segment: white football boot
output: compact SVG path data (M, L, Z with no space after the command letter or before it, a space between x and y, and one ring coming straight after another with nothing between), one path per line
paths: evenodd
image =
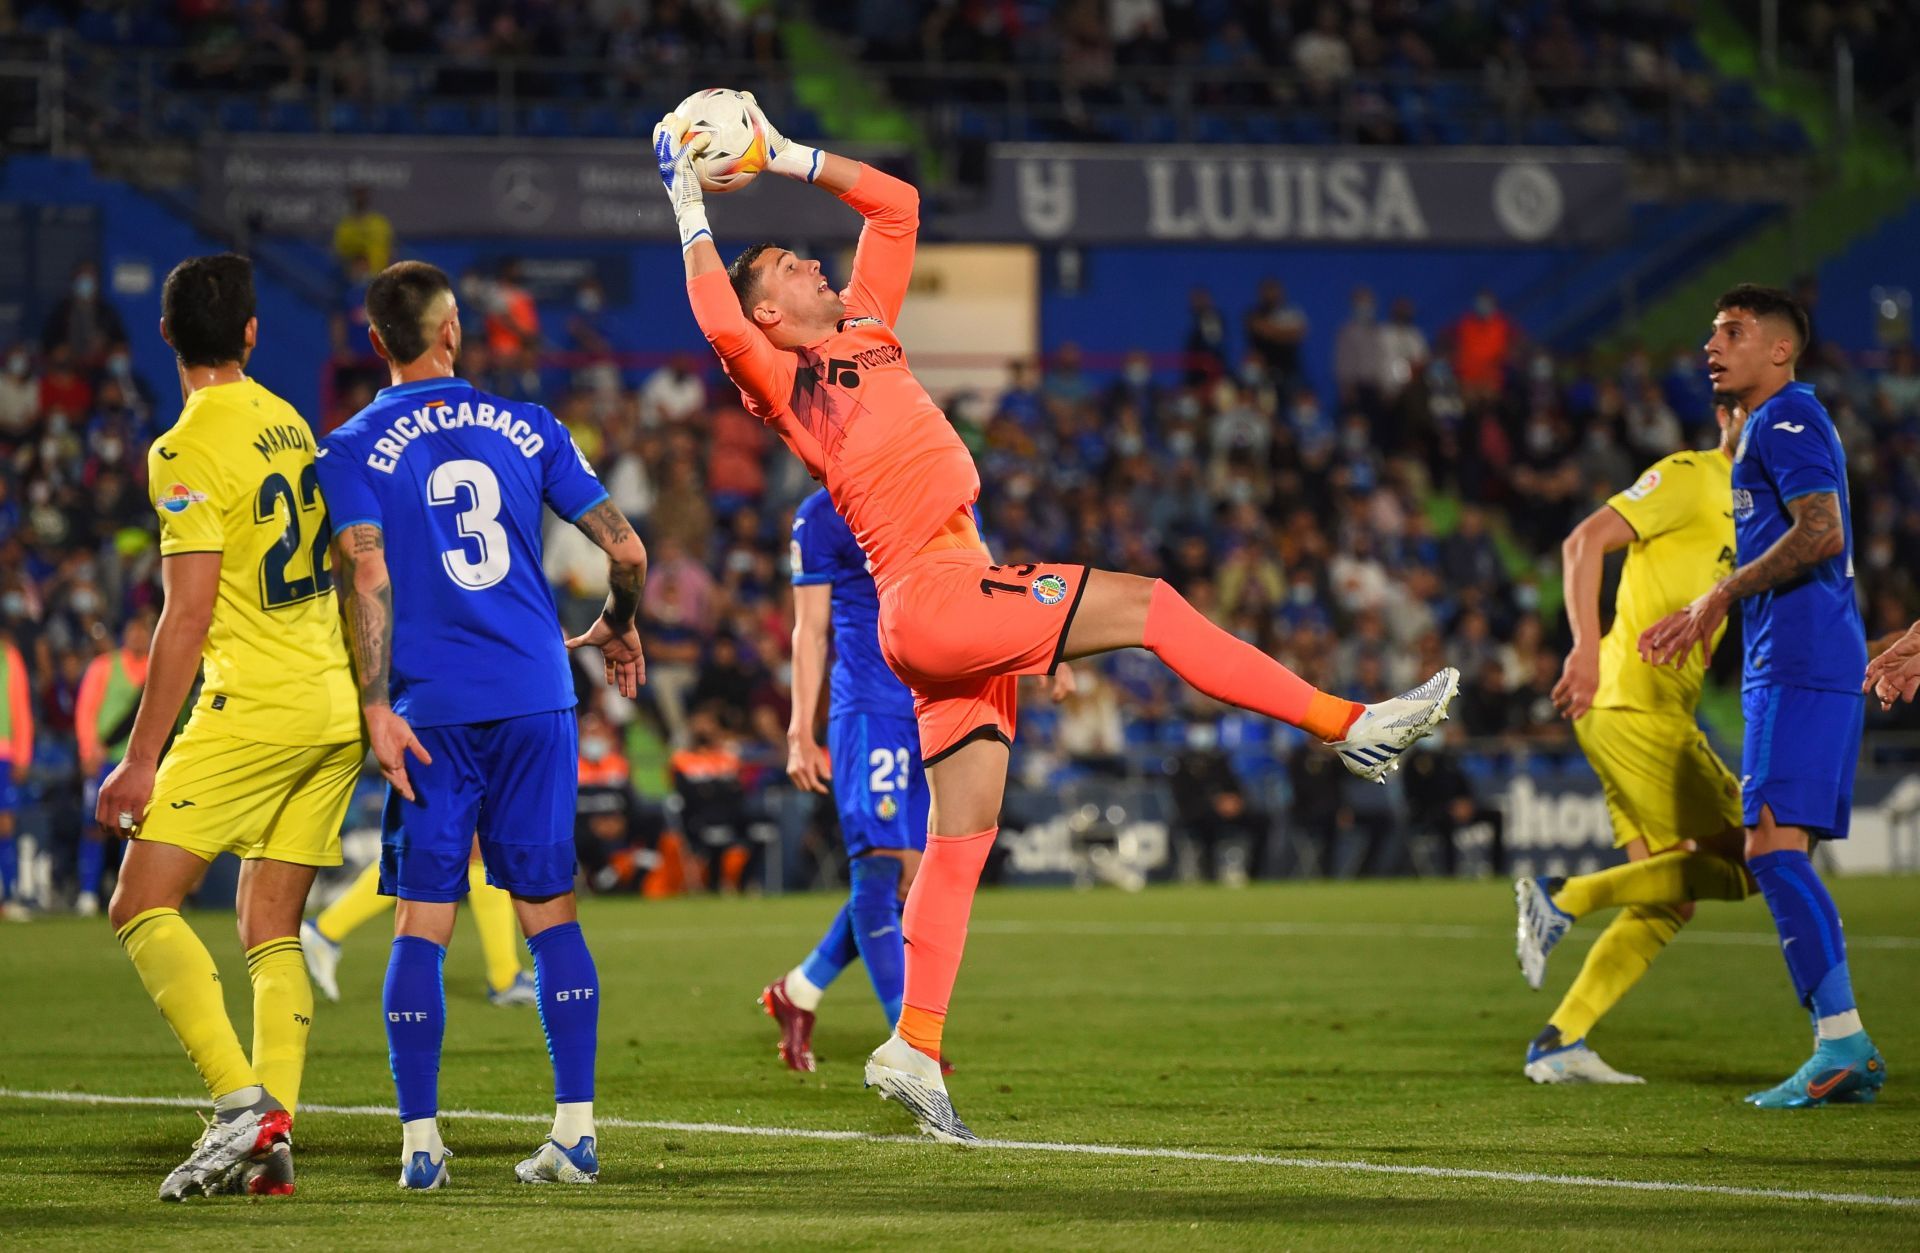
M1329 743L1352 773L1362 778L1384 784L1386 774L1399 768L1402 753L1448 718L1448 707L1459 691L1459 671L1446 666L1421 685L1398 696L1366 706L1347 732L1346 738Z
M329 1002L338 1002L340 997L337 980L337 974L340 957L340 946L323 935L312 920L302 921L299 938L308 971L315 985Z
M940 1063L909 1044L896 1033L871 1054L865 1066L865 1086L878 1089L882 1099L896 1100L915 1118L921 1131L944 1143L961 1144L976 1143L979 1138L957 1117L945 1088Z

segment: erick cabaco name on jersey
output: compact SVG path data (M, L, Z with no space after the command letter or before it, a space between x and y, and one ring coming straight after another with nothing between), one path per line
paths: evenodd
M429 435L464 427L479 427L496 431L505 438L527 459L535 458L544 447L544 437L528 421L515 417L512 411L489 403L461 401L457 406L445 400L429 400L418 408L397 418L374 443L365 463L371 468L391 475L410 444Z

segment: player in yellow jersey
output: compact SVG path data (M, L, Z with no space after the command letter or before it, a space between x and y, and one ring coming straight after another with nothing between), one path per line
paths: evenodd
M1630 861L1598 873L1563 879L1523 879L1516 884L1519 962L1530 987L1541 987L1549 952L1577 918L1602 909L1621 908L1596 942L1573 985L1528 1051L1524 1071L1535 1082L1639 1083L1644 1080L1612 1069L1585 1042L1590 1029L1637 981L1691 915L1696 899L1742 900L1753 890L1742 863L1743 838L1739 783L1707 742L1694 717L1706 669L1703 656L1679 668L1650 666L1638 657L1635 643L1645 629L1708 590L1735 565L1730 473L1738 418L1720 408L1721 443L1716 450L1673 453L1579 524L1563 546L1565 595L1574 643L1553 696L1602 784L1616 840ZM1605 553L1627 548L1611 631L1599 635L1599 594Z
M122 761L102 786L95 817L107 834L130 841L107 915L145 986L200 1072L217 1112L193 1152L162 1184L163 1201L242 1186L256 1194L292 1192L290 1132L314 1004L298 940L303 905L318 867L340 864L339 833L364 754L361 721L327 560L330 526L317 484L313 434L298 412L243 374L256 337L251 264L226 254L188 259L171 271L163 287L161 333L175 352L184 408L177 425L154 443L149 456L150 493L159 518L164 609L153 635L146 683ZM214 960L178 910L222 851L244 858L238 890L238 926L254 987L252 1060L228 1019ZM161 750L202 665L203 690L183 731L161 761Z

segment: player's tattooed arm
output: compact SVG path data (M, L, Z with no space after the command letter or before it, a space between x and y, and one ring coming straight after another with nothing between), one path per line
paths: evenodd
M384 534L378 526L354 524L335 537L335 561L349 647L363 707L388 705L391 670L393 608L390 578L384 554Z
M609 501L603 501L576 520L580 530L609 556L609 597L601 616L585 633L567 640L567 648L595 647L602 653L606 681L627 698L635 697L646 678L642 643L635 622L647 573L647 551L620 510Z
M1642 635L1639 646L1642 658L1654 664L1684 664L1696 645L1706 654L1713 638L1733 604L1744 598L1793 581L1824 560L1830 559L1845 550L1845 532L1836 493L1815 491L1787 503L1794 520L1788 532L1758 558L1735 571L1687 607L1661 620Z
M623 628L633 623L638 611L647 573L647 557L645 548L620 510L610 500L601 502L581 517L576 524L582 532L607 554L609 559L609 598L602 615L614 628Z
M1788 532L1758 558L1732 573L1720 586L1721 594L1731 602L1791 582L1822 562L1845 551L1845 534L1837 494L1829 492L1814 492L1788 502L1787 507L1794 520Z

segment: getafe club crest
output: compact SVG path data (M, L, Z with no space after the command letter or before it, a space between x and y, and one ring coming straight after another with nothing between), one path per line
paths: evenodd
M883 821L890 821L897 816L899 809L898 803L892 795L885 795L876 803L876 814Z
M1032 594L1043 605L1051 606L1060 603L1066 596L1069 590L1066 580L1057 574L1047 573L1036 578L1031 585Z

